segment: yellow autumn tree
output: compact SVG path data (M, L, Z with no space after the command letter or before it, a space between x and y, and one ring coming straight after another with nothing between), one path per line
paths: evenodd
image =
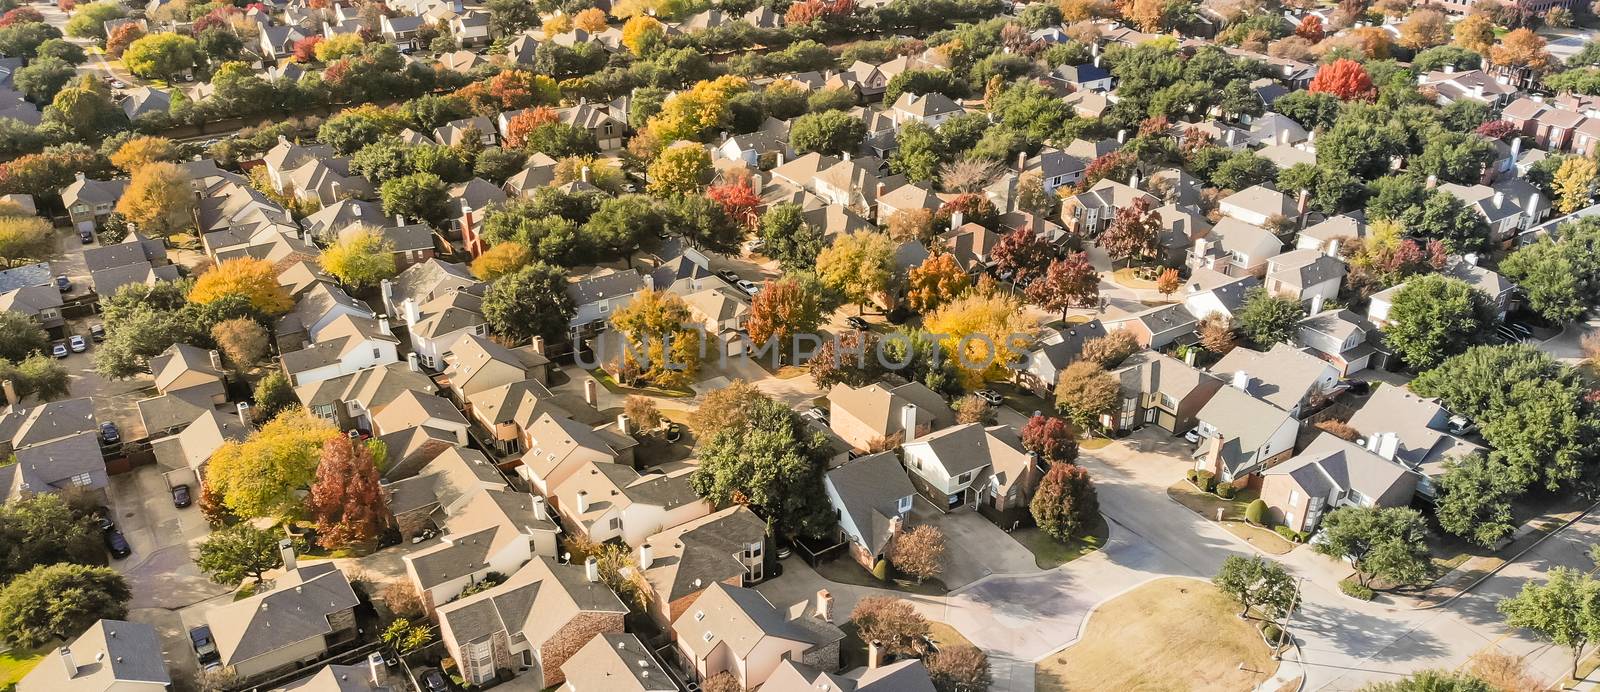
M125 172L131 174L150 163L181 160L181 156L173 142L165 137L139 136L128 140L109 157L112 165Z
M664 25L653 17L646 15L636 15L627 20L622 29L621 41L634 55L641 55L653 45L659 45L666 35Z
M573 20L571 16L566 14L553 14L544 20L541 27L542 31L548 36L553 36L566 33L573 29Z
M493 281L502 276L513 273L533 260L531 251L521 243L513 241L505 241L497 244L490 248L473 261L470 267L473 275L484 281Z
M885 293L894 274L895 268L893 257L895 244L884 232L860 231L839 237L826 249L819 254L816 262L818 278L824 286L844 297L846 301L861 307Z
M1467 16L1454 24L1452 28L1453 43L1458 46L1470 50L1483 56L1487 56L1494 43L1495 38L1493 21L1485 15L1475 13Z
M294 302L285 289L278 283L275 268L271 262L246 256L222 261L198 278L188 297L191 303L207 304L232 295L244 296L252 307L268 315L278 315L286 313L294 307Z
M1549 70L1553 63L1553 58L1546 48L1546 40L1526 27L1509 32L1490 51L1489 58L1495 65L1526 69L1535 74L1541 74Z
M150 235L169 236L194 227L196 223L194 215L195 197L189 186L190 181L177 165L167 162L158 162L145 165L134 172L116 208L138 231Z
M1124 18L1135 24L1142 30L1148 32L1158 32L1162 29L1165 22L1167 2L1163 0L1131 0L1123 5Z
M345 284L354 287L373 286L397 274L394 244L383 237L381 230L370 226L360 226L345 230L336 242L326 248L320 258L322 268Z
M698 194L711 176L712 166L709 154L703 146L690 142L679 142L665 149L648 167L647 176L649 180L647 192L658 197L678 194Z
M607 26L607 18L605 12L597 8L590 7L577 13L574 17L573 24L578 29L593 33L604 31Z
M935 310L964 293L971 285L970 277L949 252L943 252L929 258L908 272L906 298L909 307L916 312L925 313Z
M287 517L297 512L301 507L300 492L312 484L323 444L342 434L326 420L309 414L305 409L297 407L283 412L242 441L230 441L222 445L210 458L205 479L208 492L218 496L229 510L240 517Z
M693 382L703 356L701 348L701 331L686 326L698 323L682 296L666 291L645 290L612 314L611 323L624 337L629 345L613 369L625 383L641 381L665 388L682 388Z
M729 102L734 95L748 90L750 84L744 79L730 74L715 79L698 82L688 89L668 97L663 103L662 110L650 118L646 129L658 142L667 143L683 140L699 140L705 133L724 127L731 118Z
M1007 291L980 292L975 290L960 297L927 316L925 326L928 332L937 336L948 357L956 364L962 375L964 385L970 388L980 387L987 380L1007 377L1007 363L1017 359L1026 348L1038 326L1024 314L1021 300Z
M1595 185L1597 173L1597 163L1592 159L1575 155L1563 161L1552 179L1552 186L1556 195L1558 208L1561 213L1569 214L1588 205Z

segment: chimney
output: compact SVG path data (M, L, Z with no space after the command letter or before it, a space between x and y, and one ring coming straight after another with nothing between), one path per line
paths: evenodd
M629 435L632 434L632 423L630 418L625 414L618 414L616 421L619 432L625 435Z
M379 332L390 335L391 331L388 315L384 314L379 316Z
M833 613L833 608L834 600L829 589L822 589L817 592L816 599L816 617L824 621L831 622Z
M1437 175L1431 174L1425 178L1425 189L1432 189L1438 186L1438 182Z
M7 379L0 382L0 390L2 390L7 404L14 405L19 403L15 386L13 380Z
M387 673L382 654L375 652L368 657L368 672L372 685L376 688L382 687L386 681Z
M396 227L400 227L406 225L404 216L400 214L396 214L394 217L394 222Z
M420 311L417 302L411 298L407 298L402 303L402 308L406 325L409 327L415 327L420 321Z
M752 193L757 196L761 195L762 189L762 177L760 172L756 172L751 175L750 182Z
M1307 213L1309 205L1310 190L1305 188L1301 188L1297 196L1297 211L1301 216Z
M389 279L383 279L380 284L380 299L386 303L387 303L392 294L392 281Z
M1225 139L1226 145L1230 147L1234 146L1236 139L1236 130L1228 129L1225 135Z
M1337 238L1329 240L1326 254L1328 256L1337 258L1339 256L1340 240Z
M592 407L597 407L597 380L590 378L584 382L584 398L586 403Z
M957 210L952 214L951 221L951 230L954 231L964 225L964 211Z
M1198 350L1199 349L1189 348L1185 356L1185 363L1191 367L1194 366L1197 358Z
M1505 196L1503 191L1496 191L1493 196L1492 201L1494 208L1498 209L1503 206Z
M1279 144L1286 145L1290 143L1291 132L1287 129L1285 129L1280 131L1278 136Z
M1125 143L1127 138L1127 129L1122 129L1118 130L1117 137L1117 142L1121 144Z
M638 563L640 571L650 569L653 564L653 548L647 543L640 545L638 553Z
M1463 256L1463 260L1470 266L1477 266L1479 261L1479 257L1477 253L1467 253Z
M1452 64L1447 64L1443 66L1443 71L1447 74L1453 74L1455 71L1455 66Z
M67 646L63 646L58 649L59 654L67 672L67 678L71 679L75 678L79 670L72 653Z
M86 178L85 174L81 171L75 172L75 180L79 182L85 182ZM280 136L280 141L282 138Z
M1324 302L1324 296L1317 294L1312 297L1309 313L1311 315L1315 315L1320 313Z
M545 354L545 339L541 336L535 335L532 339L531 345L534 353Z
M1092 65L1097 68L1101 66L1101 56L1097 55L1093 55Z
M1398 437L1396 433L1390 432L1380 434L1378 447L1376 451L1377 455L1387 460L1393 460L1397 451L1398 443Z
M1019 152L1017 159L1017 168L1019 172L1026 170L1027 153L1025 152Z
M296 569L296 557L292 541L291 539L285 538L278 541L278 546L285 571L292 571Z
M532 512L536 520L543 521L547 521L549 517L546 503L543 497L536 494L532 496Z
M208 352L210 363L213 369L218 370L222 370L222 361L219 350L213 349Z
M1514 137L1511 143L1510 155L1509 157L1513 164L1514 164L1519 157L1522 144L1522 136L1518 136Z
M597 559L592 556L585 559L585 573L587 581L591 583L595 583L599 581L599 572Z
M847 162L851 160L851 153L847 151L842 153L842 161Z
M1538 191L1530 193L1527 204L1526 213L1530 218L1536 218L1541 200L1541 196Z
M1248 393L1251 378L1246 371L1240 370L1234 373L1231 382L1233 387L1241 391Z
M414 352L407 355L408 369L413 372L420 372L420 363L418 354Z
M580 180L585 183L589 183L591 175L591 167L586 165L580 169Z
M236 405L237 415L241 424L247 428L250 426L250 414L251 404L247 402L241 402Z
M880 667L884 652L880 640L874 639L868 643L867 660L867 668L869 671L874 670Z
M780 167L784 165L785 161L785 157L784 152L780 151L776 153L775 163L775 167Z
M581 490L576 493L576 503L577 511L580 515L587 513L590 507L590 504L587 491L581 491Z

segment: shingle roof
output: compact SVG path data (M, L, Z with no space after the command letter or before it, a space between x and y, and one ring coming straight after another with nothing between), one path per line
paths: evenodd
M301 567L279 576L275 589L230 603L214 607L205 613L224 665L233 665L274 652L308 639L319 638L334 631L327 616L355 607L359 601L344 573L331 563L320 563Z
M826 481L838 496L842 505L839 509L850 518L858 530L862 532L867 548L875 554L881 552L893 534L892 520L899 516L898 503L900 499L914 495L915 490L897 456L892 452L881 452L852 460L826 472Z

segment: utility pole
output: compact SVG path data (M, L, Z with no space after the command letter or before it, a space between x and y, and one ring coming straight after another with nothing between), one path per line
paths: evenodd
M1284 638L1287 634L1289 622L1298 606L1304 582L1306 578L1302 576L1297 579L1295 592L1290 604L1285 613L1280 627L1280 631L1277 644L1274 649L1273 656L1274 661L1281 661Z

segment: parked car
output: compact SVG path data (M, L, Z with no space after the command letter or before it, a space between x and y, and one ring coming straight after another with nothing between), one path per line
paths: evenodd
M202 663L219 660L220 656L208 625L204 625L193 628L189 632L192 644L198 660Z
M718 276L731 284L736 284L741 280L737 273L736 273L731 270L721 270L717 272L717 276Z
M991 405L997 406L1003 403L1004 399L997 391L990 389L981 389L974 394L987 403Z
M89 329L91 340L96 343L103 342L106 336L105 329L102 324L93 324Z
M802 412L802 417L814 420L826 424L828 421L828 413L819 407L812 406Z
M113 524L110 529L104 531L103 536L105 545L108 550L114 557L119 559L128 557L131 553L131 548L127 542L122 532Z
M127 88L128 84L118 79L113 78L110 82L111 87L117 89L122 89Z
M88 348L87 340L82 335L72 335L68 340L68 346L71 351L75 353L80 353L85 352Z
M761 289L759 284L746 280L741 279L737 283L738 288L751 296L755 296Z
M857 316L850 316L845 320L848 326L859 331L865 331L870 329L870 325L863 317Z
M99 434L102 441L106 443L116 443L120 441L120 431L114 422L110 421L104 421L100 423Z
M442 675L438 669L429 669L422 677L422 685L425 692L448 692L448 688Z
M1184 440L1197 445L1200 440L1200 436L1198 428L1194 428L1185 433L1184 434Z
M190 486L186 484L179 484L171 488L171 492L174 505L177 508L184 508L190 506L192 502L191 491Z
M78 232L79 237L82 244L91 244L95 239L92 231L85 229L80 229Z
M72 288L72 283L65 274L56 275L55 282L56 286L60 292L64 293L69 292Z
M52 346L52 355L56 358L66 358L71 353L64 342L55 342Z

